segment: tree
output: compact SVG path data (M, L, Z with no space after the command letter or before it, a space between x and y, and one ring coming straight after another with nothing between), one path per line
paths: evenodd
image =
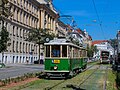
M7 18L11 15L12 15L11 11L10 10L10 6L6 4L8 4L8 0L0 0L0 17L1 15L7 17Z
M6 27L3 26L1 31L0 32L0 53L2 53L2 57L4 57L3 56L3 52L6 51L8 44L7 42L11 39L9 37L9 33L6 28ZM3 58L2 59L2 63L3 62Z
M117 42L118 44L117 39L110 39L109 42L114 49L117 47Z
M31 29L27 35L29 37L25 40L33 42L39 45L39 65L40 63L40 45L45 43L46 42L47 42L55 37L56 36L52 33L50 34L48 29L43 29L39 28L41 29ZM47 39L48 39L48 40L47 41Z
M0 53L2 53L2 63L3 61L3 57L4 51L6 51L8 44L7 42L10 40L9 35L9 33L4 25L4 17L8 18L8 17L12 15L10 11L10 6L6 5L8 4L8 0L0 0L0 21L2 24L0 28Z
M96 46L91 45L93 46L89 47L87 47L87 56L89 57L93 57L94 51L96 53L98 51Z

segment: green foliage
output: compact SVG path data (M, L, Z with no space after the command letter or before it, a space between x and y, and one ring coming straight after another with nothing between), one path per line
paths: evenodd
M8 43L6 43L10 40L9 35L9 33L6 28L6 27L3 26L1 31L0 32L0 53L5 51L7 49Z
M118 44L117 39L110 39L109 42L113 48L116 48L117 46L117 42Z
M12 15L12 13L10 11L10 6L6 5L8 4L8 0L0 0L0 15L2 15L6 17L8 17Z
M97 52L98 51L96 46L91 45L93 46L89 47L87 47L87 56L89 57L93 57L94 52Z
M28 38L26 40L33 42L37 44L43 44L47 41L44 40L47 38L52 39L56 36L52 33L51 35L49 32L49 30L45 29L33 29L29 31Z
M39 62L40 60L40 45L45 43L46 41L47 43L46 38L49 38L49 40L54 38L56 36L52 33L53 34L50 34L48 29L43 29L39 28L41 29L34 29L30 30L28 34L28 38L25 40L32 42L33 42L39 45ZM39 63L40 65L40 62Z

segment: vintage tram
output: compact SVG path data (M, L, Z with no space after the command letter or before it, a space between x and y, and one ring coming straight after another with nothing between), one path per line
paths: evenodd
M101 50L100 53L100 63L110 63L110 52L106 50Z
M45 68L44 72L46 77L48 78L57 77L67 77L71 76L70 77L81 71L81 70L86 68L87 64L87 50L84 48L72 43L71 41L64 38L57 38L53 40L52 40L48 43L43 44L45 45Z

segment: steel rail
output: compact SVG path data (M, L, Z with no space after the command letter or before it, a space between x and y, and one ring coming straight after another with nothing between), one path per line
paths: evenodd
M84 82L85 84L85 81L89 79L100 67L100 64L94 71L83 80L81 82L78 86L79 88Z
M50 87L47 87L43 89L45 90L50 90L59 85L60 84L64 83L66 80L65 80L63 81L62 81Z
M47 87L43 89L45 90L51 90L55 87L56 87L61 84L67 81L67 79L65 80L60 82L50 87ZM93 67L95 64L92 65L82 71L83 72ZM69 80L69 79L68 78L68 80Z
M108 67L106 67L105 73L105 77L103 86L103 90L106 90L107 82L107 75Z

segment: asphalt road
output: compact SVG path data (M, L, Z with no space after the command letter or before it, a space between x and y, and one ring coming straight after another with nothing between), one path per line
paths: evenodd
M12 65L6 65L6 67L4 68L0 68L0 79L4 79L14 77L21 76L25 74L26 73L40 72L44 70L44 65L39 65L31 64L33 65L27 64L12 64L14 65L10 64Z

